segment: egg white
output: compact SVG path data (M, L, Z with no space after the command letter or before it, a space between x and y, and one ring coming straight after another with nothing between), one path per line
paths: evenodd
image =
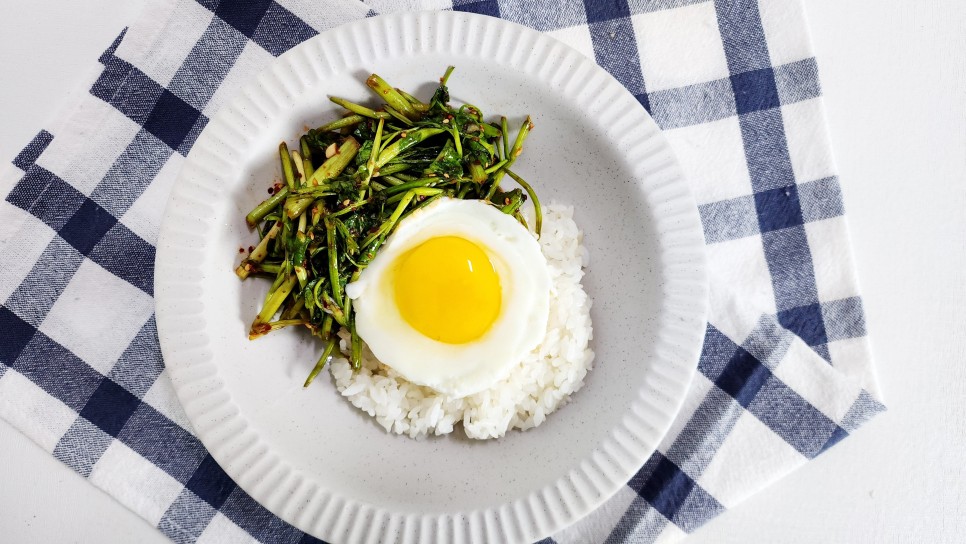
M415 212L401 222L374 259L346 289L355 310L356 330L376 357L411 382L430 387L453 398L463 397L487 389L500 379L544 338L548 319L551 281L546 261L535 238L511 216L482 201L443 198ZM395 264L409 250L430 239L444 236L456 236L473 242L486 252L500 279L502 294L500 313L484 335L473 341L461 344L448 344L428 338L412 327L402 316L396 304L392 277Z

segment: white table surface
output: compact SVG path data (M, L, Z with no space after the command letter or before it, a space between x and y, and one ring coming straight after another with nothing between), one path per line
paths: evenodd
M966 541L966 53L966 3L962 0L862 0L850 2L811 0L807 8L824 87L832 142L837 155L878 372L890 410L807 466L719 518L688 539L687 543L934 543ZM46 122L68 93L85 91L77 87L93 60L137 13L141 0L110 0L23 2L0 0L0 160L9 160ZM0 542L169 542L158 531L33 444L5 422L0 421Z

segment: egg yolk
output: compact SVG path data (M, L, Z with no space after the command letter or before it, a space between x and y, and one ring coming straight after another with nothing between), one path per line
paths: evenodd
M448 236L429 239L411 250L401 257L393 275L396 304L402 316L411 326L424 335L441 342L455 344L470 342L485 334L500 313L502 293L499 278L486 253L477 245L461 237Z

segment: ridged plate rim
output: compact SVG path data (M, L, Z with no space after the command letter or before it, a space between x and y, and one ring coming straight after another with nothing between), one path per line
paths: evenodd
M635 98L606 71L559 41L528 28L495 18L447 11L428 11L381 16L353 22L317 35L279 57L214 116L196 142L172 191L161 227L156 259L157 324L163 357L178 396L195 431L212 456L247 493L279 517L318 538L356 542L529 542L552 534L591 512L625 484L657 447L680 408L698 362L709 307L704 238L696 203L663 134ZM582 107L593 108L601 126L625 156L645 192L655 221L664 269L662 314L652 366L633 404L607 438L579 466L561 474L554 484L496 507L444 515L406 513L373 506L320 487L275 453L234 403L208 348L212 340L206 333L200 292L201 270L191 264L208 248L205 234L214 228L208 202L238 180L226 179L220 173L231 158L243 154L250 140L240 126L253 126L282 113L285 103L328 74L342 73L403 49L414 56L423 52L473 54L472 44L489 43L486 60L499 58L505 66L533 75L535 85L547 81L571 90L569 100Z

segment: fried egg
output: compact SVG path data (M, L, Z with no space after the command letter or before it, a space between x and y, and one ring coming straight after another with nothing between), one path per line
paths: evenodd
M544 339L547 325L551 282L547 263L534 236L517 221L484 201L444 198L418 210L400 222L377 255L346 290L354 306L356 330L376 357L411 382L432 388L451 397L463 397L489 388Z

